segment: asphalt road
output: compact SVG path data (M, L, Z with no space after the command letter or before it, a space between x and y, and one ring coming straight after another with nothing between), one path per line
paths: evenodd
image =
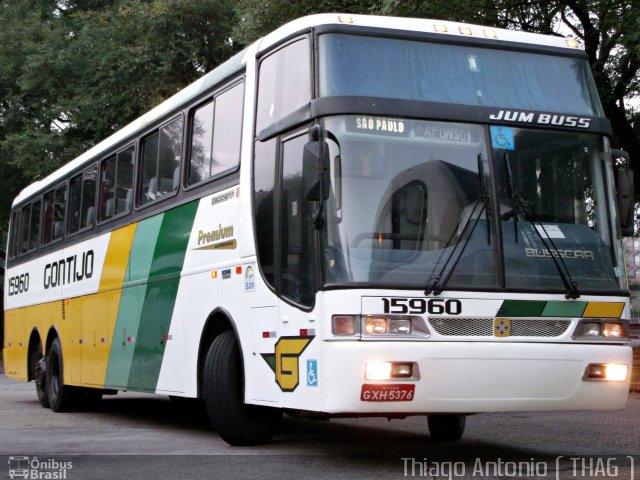
M99 479L104 478L157 478L268 479L306 478L310 479L455 478L579 478L589 474L594 478L640 478L640 393L631 393L626 410L613 412L486 414L468 417L464 439L455 443L434 442L428 437L426 418L418 417L389 421L385 419L340 419L327 422L285 418L282 432L268 445L248 448L231 447L221 440L193 406L176 405L163 396L127 393L107 397L89 412L54 413L39 406L32 383L15 382L0 374L0 478L9 478L9 467L24 466L26 456L30 465L29 478Z

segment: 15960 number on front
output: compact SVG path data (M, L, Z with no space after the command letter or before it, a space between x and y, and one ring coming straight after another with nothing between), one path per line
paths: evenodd
M396 297L392 298L382 298L384 313L393 314L422 314L426 313L434 315L446 314L451 315L458 315L462 313L462 304L460 300L454 299L432 298L433 299L413 298L405 298Z

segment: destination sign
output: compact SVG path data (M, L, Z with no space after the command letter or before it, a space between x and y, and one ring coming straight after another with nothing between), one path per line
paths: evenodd
M464 124L388 118L381 117L359 116L351 118L347 125L347 130L352 132L401 137L408 137L440 142L467 143L473 143L478 141L478 129Z

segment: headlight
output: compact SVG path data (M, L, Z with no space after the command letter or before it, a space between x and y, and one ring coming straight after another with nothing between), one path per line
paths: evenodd
M364 331L368 334L384 334L388 333L387 319L383 318L373 317L367 317L365 321L365 326Z
M603 336L608 337L624 337L624 328L622 323L616 322L605 322L603 330Z
M340 314L332 316L332 332L334 336L349 337L354 337L370 339L386 339L414 337L425 339L430 337L430 333L423 318L419 316L405 315L386 315L382 314L378 315L357 315Z
M409 316L377 315L370 315L363 318L363 332L368 335L411 335L413 331L413 324L416 323L424 324L422 318Z
M574 340L580 340L587 341L591 340L608 341L622 341L628 339L628 321L615 319L584 319L579 322L573 336Z
M594 322L584 322L582 325L582 329L581 336L589 336L596 337L600 336L601 332L601 324Z

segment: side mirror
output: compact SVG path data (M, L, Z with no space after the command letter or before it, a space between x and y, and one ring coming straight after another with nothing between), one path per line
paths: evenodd
M634 172L629 168L630 158L627 152L620 150L612 150L612 154L613 158L622 158L626 161L617 167L616 181L617 193L617 203L620 220L621 231L623 236L632 236L634 232L634 201L635 197L634 192Z
M310 141L304 146L303 159L303 190L304 198L310 201L328 200L330 191L330 166L329 149L327 143L319 139L315 139ZM311 134L319 137L319 130L312 129Z

